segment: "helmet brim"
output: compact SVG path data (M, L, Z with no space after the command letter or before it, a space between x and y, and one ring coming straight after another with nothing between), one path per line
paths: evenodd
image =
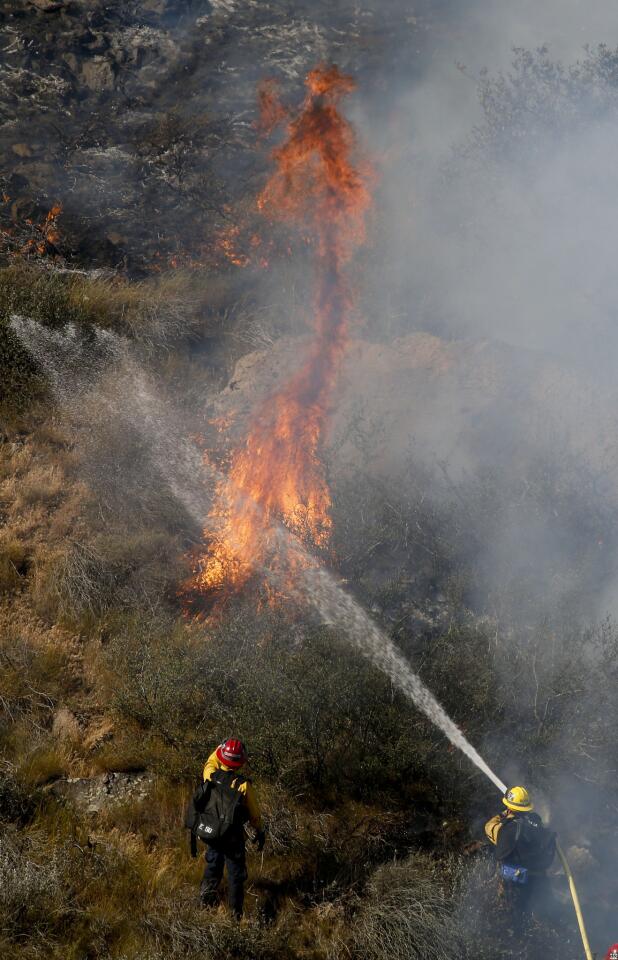
M525 804L517 804L510 801L503 797L501 802L510 810L516 812L529 812L533 811L534 807L533 803Z
M246 762L246 758L239 760L234 760L226 758L222 753L221 749L217 747L216 754L217 758L219 762L228 767L232 769L238 769L242 767Z

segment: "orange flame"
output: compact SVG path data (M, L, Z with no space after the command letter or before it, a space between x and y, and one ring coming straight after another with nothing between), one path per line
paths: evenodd
M239 249L240 227L234 225L223 230L219 234L217 241L217 248L229 262L236 266L243 267L248 266L250 262L250 257Z
M63 209L61 204L55 204L48 212L42 222L36 224L31 218L27 218L21 223L14 224L10 229L0 229L0 253L6 251L10 259L56 256L58 252L56 248L61 238L57 223L57 220ZM6 194L2 194L3 203L8 203L11 198Z
M299 114L288 121L286 140L272 152L276 167L258 199L258 209L271 221L287 222L297 228L314 250L317 276L314 309L314 336L303 363L286 383L262 403L252 421L245 441L232 455L229 474L219 483L205 533L210 545L206 556L199 561L192 587L204 591L227 591L241 588L260 565L277 563L273 522L281 521L302 540L322 548L328 544L331 528L331 499L320 454L339 365L347 345L353 298L344 268L365 238L365 217L370 205L369 168L361 169L353 163L354 136L350 125L337 109L340 98L354 89L353 81L334 67L317 67L306 77L307 94ZM269 90L265 126L283 113Z

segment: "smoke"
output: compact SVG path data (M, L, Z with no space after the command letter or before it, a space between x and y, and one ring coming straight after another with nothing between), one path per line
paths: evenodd
M390 341L422 330L449 344L455 387L443 379L435 394L401 396L386 413L386 432L408 401L408 441L413 453L427 462L441 461L470 504L475 481L492 476L493 505L471 537L470 559L477 572L475 606L505 590L523 575L539 616L585 594L583 616L601 616L616 609L616 582L606 536L615 510L616 436L614 370L618 353L617 294L613 239L618 206L616 61L610 45L618 42L618 14L610 3L476 3L443 7L441 28L427 34L421 77L396 62L380 98L362 88L354 114L374 155L382 158L375 252L365 271L365 305L368 337ZM470 345L477 346L478 382L469 382Z
M611 916L603 906L611 878L610 858L599 839L610 835L615 816L602 792L613 755L607 742L584 734L583 714L591 730L603 726L603 706L595 701L592 681L583 696L566 679L574 664L593 675L603 658L597 641L577 628L618 609L615 561L616 482L618 478L615 372L618 349L614 239L618 205L616 60L610 50L618 44L618 11L611 3L477 3L440 5L440 26L422 37L402 27L409 11L396 3L381 15L401 19L402 35L384 58L379 84L373 74L362 77L351 113L380 169L372 252L361 264L367 339L384 346L380 368L377 351L356 356L344 370L345 395L337 412L339 435L350 444L351 394L366 420L377 422L378 441L369 438L350 462L405 484L405 457L443 466L450 480L425 491L426 498L443 506L456 489L467 562L473 583L465 599L475 611L493 614L509 639L488 658L509 691L505 722L481 745L482 752L502 758L504 776L536 786L539 806L561 833L592 920L593 944L611 936ZM561 735L543 752L542 739L562 697L578 713L577 734L566 710L560 713ZM431 361L405 365L406 352L425 345L434 336ZM386 648L387 672L401 682L407 673ZM573 769L562 769L559 757L580 758L584 751L594 758ZM525 758L524 731L536 730L537 744ZM353 635L372 637L366 622L356 622ZM329 594L323 602L326 614L339 600ZM382 649L367 639L372 658ZM426 374L441 365L448 374Z
M369 93L370 112L362 130L377 156L384 157L381 200L388 212L379 261L394 265L389 278L396 285L401 305L414 325L423 296L430 296L434 325L454 336L489 337L572 360L578 369L610 372L616 341L611 320L616 293L611 240L618 183L613 159L616 143L616 98L609 57L595 65L595 46L618 44L618 12L609 3L571 3L481 3L449 5L441 31L426 40L432 55L422 77L410 79L400 71L390 76L387 103L376 104ZM549 52L535 64L526 59L513 69L514 47L534 51L547 43ZM562 60L565 70L559 75L555 65Z
M565 678L575 662L592 677L603 656L594 633L567 637L569 627L616 613L618 595L612 534L616 515L616 367L618 348L615 225L618 212L618 108L617 77L618 10L612 3L476 3L447 5L443 32L427 42L432 50L418 79L399 67L390 74L386 109L356 103L356 116L377 155L384 157L378 206L385 214L378 227L378 269L370 269L366 284L367 334L376 340L430 333L446 343L442 355L456 373L440 381L448 390L448 402L440 404L430 389L409 403L409 438L414 457L443 462L462 504L460 520L468 530L467 560L473 582L468 598L474 608L493 614L510 639L490 660L512 695L509 721L481 746L506 759L502 770L514 779L542 784L553 823L572 844L586 907L594 906L594 937L611 937L611 920L602 905L611 876L599 836L610 836L616 813L609 810L602 786L613 756L611 745L600 737L586 769L561 769L559 759L581 753L566 711L560 737L550 739L545 762L540 749L532 750L537 766L513 756L526 727L538 711L537 692L543 688L543 709L552 713L556 696L572 696L578 716L586 715L589 730L611 723L586 676L588 694L566 693ZM475 349L478 378L476 384L468 373ZM429 495L438 500L447 498L437 485ZM539 737L547 733L540 713Z

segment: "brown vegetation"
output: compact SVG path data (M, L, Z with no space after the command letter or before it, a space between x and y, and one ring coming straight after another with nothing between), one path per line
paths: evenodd
M304 956L324 960L393 956L477 956L453 910L464 868L457 861L468 839L470 818L493 806L493 793L379 674L358 660L342 638L295 615L255 610L252 600L238 601L219 624L189 624L179 613L176 587L183 577L185 522L168 497L134 508L128 491L93 473L93 449L57 411L46 413L34 403L29 430L7 424L0 454L0 590L0 734L4 764L0 782L0 815L6 827L2 846L2 944L26 958L88 955L130 958ZM605 728L595 726L596 702L613 711L612 685L618 648L612 626L588 635L584 648L577 627L563 633L554 664L537 659L538 643L501 637L498 623L460 610L470 585L464 520L452 525L452 505L399 496L416 485L384 485L359 475L335 490L337 549L352 587L393 623L398 643L421 665L424 677L475 743L488 743L493 762L501 763L507 734L515 723L520 733L508 750L510 763L550 785L566 766L601 776L588 756L591 747L607 756L615 749ZM269 824L271 841L263 858L250 860L249 927L235 928L224 918L195 909L199 865L190 861L180 824L184 805L207 751L231 730L246 739ZM145 296L95 281L90 301L87 279L67 283L51 278L48 303L88 303L87 323L120 322ZM101 791L105 775L149 776L144 795L123 794L81 806L62 785L70 777ZM113 462L129 454L125 435L102 429L98 463ZM478 488L486 524L490 501ZM539 510L550 492L535 488ZM535 684L512 682L533 672Z
M243 279L176 272L147 281L14 265L0 272L0 952L23 960L225 960L340 960L545 958L557 945L552 921L535 922L523 946L510 947L483 856L473 853L483 816L496 810L496 792L386 680L351 651L344 636L316 624L307 610L257 608L252 597L239 598L219 621L188 622L177 595L200 530L169 489L117 402L117 419L86 390L69 410L60 409L40 370L10 329L11 314L21 314L54 329L71 322L92 335L100 328L125 337L166 400L180 391L186 435L205 413L190 414L247 349L272 344L286 324L252 310L250 272ZM614 499L600 496L597 468L583 470L572 455L549 448L526 459L507 479L488 467L453 478L410 457L386 478L357 469L334 478L334 567L411 660L456 721L502 775L528 782L566 840L579 845L592 865L612 864L603 884L586 888L600 922L613 921L617 896L615 814L607 800L616 785L618 636L612 621L586 627L585 602L614 581L610 552L616 523ZM196 904L201 864L190 860L181 824L185 804L208 750L230 732L245 738L270 832L263 858L251 851L247 922L240 926ZM565 565L551 566L551 556L516 568L493 561L486 548L506 525L556 535ZM165 180L182 179L186 124L162 118L146 131ZM371 437L361 414L350 431L362 459ZM443 360L434 339L421 334L426 368ZM86 77L100 69L114 88L117 70L104 59L91 62ZM565 904L557 927L575 942Z

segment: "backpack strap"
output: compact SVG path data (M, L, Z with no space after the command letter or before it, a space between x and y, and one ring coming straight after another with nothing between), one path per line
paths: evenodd
M247 782L245 778L231 770L229 771L217 770L210 776L210 781L220 785L225 786L232 790L239 793L242 786Z

